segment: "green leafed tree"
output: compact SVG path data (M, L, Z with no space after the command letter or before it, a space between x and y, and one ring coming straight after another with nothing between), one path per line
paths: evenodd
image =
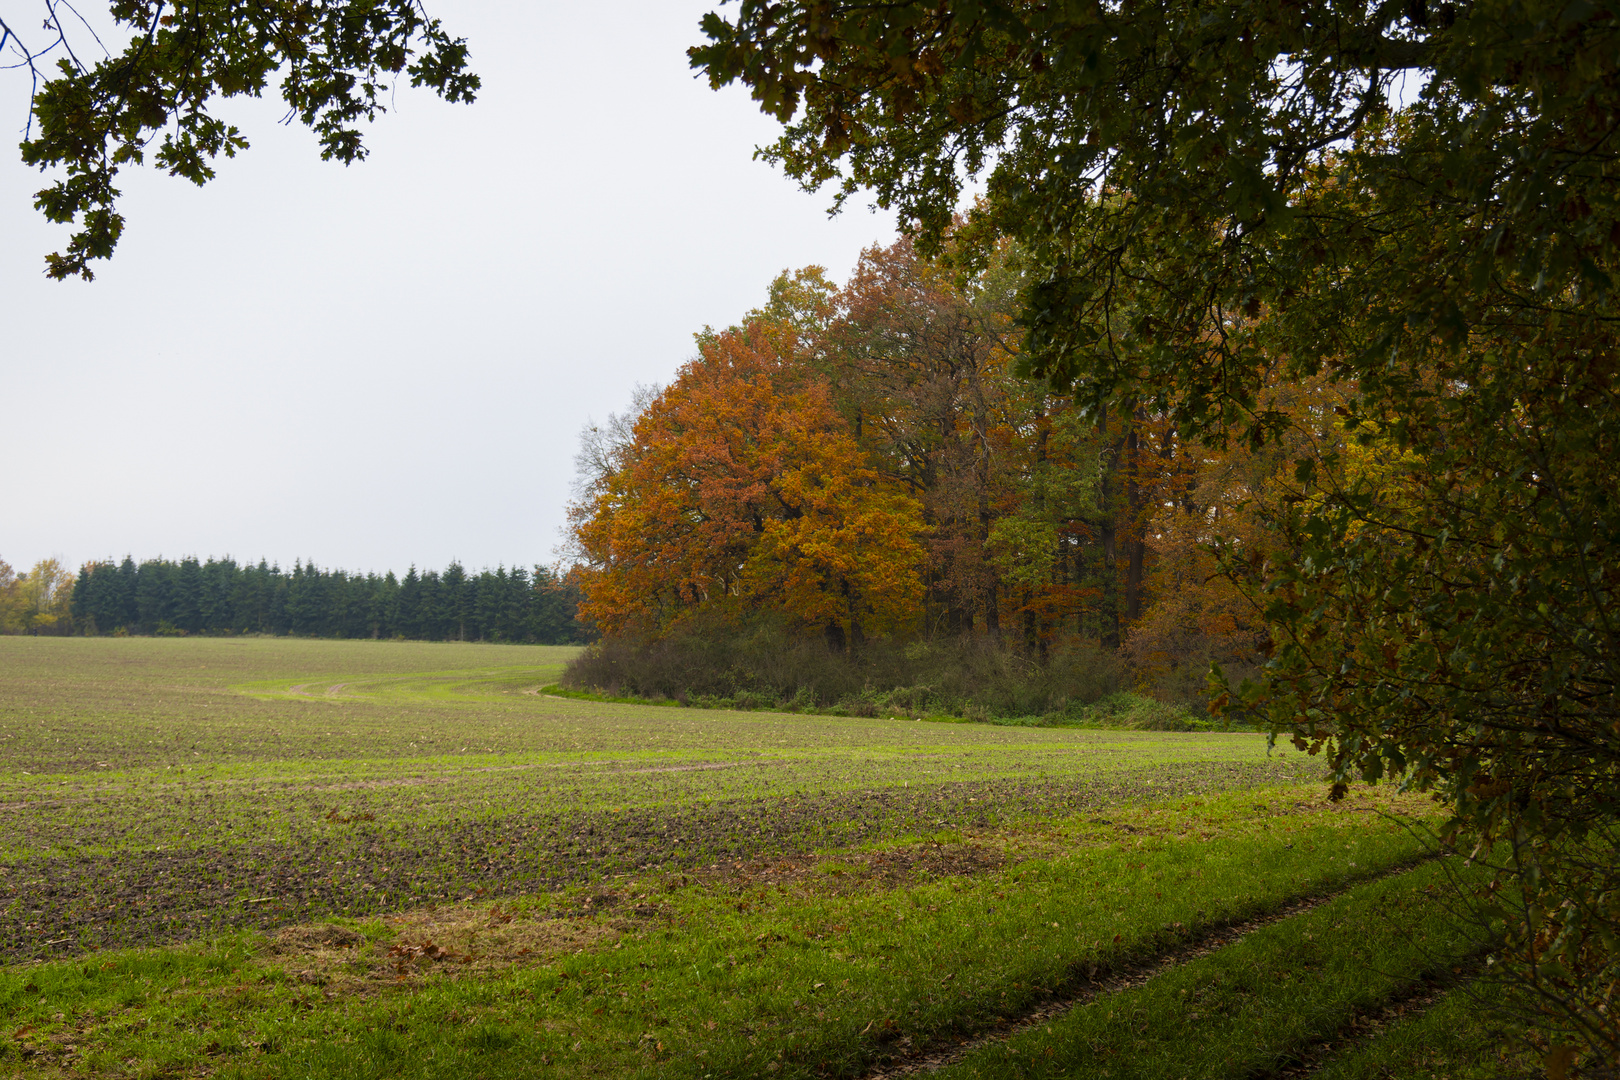
M469 69L466 41L451 37L418 0L321 0L293 3L240 0L111 0L101 37L63 0L39 0L42 29L0 19L0 51L35 76L30 127L22 146L22 161L43 170L60 169L63 175L36 195L36 206L49 220L75 227L66 249L46 257L51 278L93 277L92 261L110 257L125 227L115 182L122 167L148 162L200 185L215 177L215 162L249 147L247 136L213 111L224 97L261 96L274 82L290 113L319 136L322 158L351 164L367 156L359 125L386 110L382 101L399 79L430 88L450 102L474 100L480 81Z
M1551 1071L1620 1059L1620 710L1616 697L1620 643L1620 403L1616 397L1620 212L1620 12L1604 0L1159 3L855 3L745 0L706 17L692 60L718 86L740 80L785 127L766 154L811 189L831 183L841 199L867 187L936 249L950 229L968 177L980 176L988 194L952 244L967 259L1010 236L1027 258L1022 366L1098 416L1144 406L1190 436L1300 447L1292 490L1271 516L1279 559L1229 545L1227 565L1265 611L1277 648L1259 685L1231 692L1229 703L1267 711L1276 732L1328 758L1338 783L1393 774L1436 792L1453 810L1452 836L1502 864L1491 911L1507 934L1497 958L1514 974ZM1265 405L1267 371L1328 379L1339 413L1290 415Z

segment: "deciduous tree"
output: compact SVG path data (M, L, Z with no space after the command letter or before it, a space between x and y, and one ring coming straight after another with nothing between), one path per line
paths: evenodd
M19 633L23 626L22 602L19 584L14 569L4 560L0 558L0 633Z
M920 593L922 521L917 503L870 467L832 404L825 383L794 355L799 336L791 324L754 321L740 329L699 335L700 353L635 421L634 442L617 457L622 463L572 510L575 542L586 560L580 571L587 598L582 610L606 633L660 633L693 617L745 618L767 612L844 643L902 628L913 619Z
M13 598L10 603L14 623L21 632L35 634L59 634L71 631L71 601L75 578L55 557L38 560L27 573L16 576L12 584ZM0 588L4 588L4 573L0 571Z
M0 19L0 51L19 57L35 78L30 127L22 146L23 162L44 169L62 167L66 175L38 193L35 205L49 220L76 227L65 250L46 257L49 276L93 278L91 261L110 257L125 227L115 184L122 167L147 161L201 186L214 177L217 158L232 157L249 146L245 135L212 112L220 99L242 95L259 96L276 80L290 113L318 135L323 159L352 164L367 155L358 123L386 110L383 100L399 77L430 88L449 101L472 101L481 83L468 68L467 42L450 36L418 0L314 0L297 3L263 3L246 0L109 0L113 33L104 40L122 42L122 52L85 60L102 43L64 0L40 0L44 31L34 32Z
M1146 523L1155 499L1184 465L1165 421L1138 409L1111 416L1085 416L1066 396L1012 374L1023 344L1012 315L1021 280L1016 251L1006 244L987 265L971 273L920 256L913 241L903 237L891 246L866 250L848 286L832 298L835 312L811 361L828 374L835 401L878 468L908 488L924 507L930 556L927 578L932 632L1004 634L1036 659L1045 656L1053 643L1086 638L1113 649L1123 628L1141 616L1146 597Z
M1282 438L1296 419L1263 403L1268 374L1278 362L1294 380L1327 375L1344 390L1342 428L1352 443L1401 462L1401 478L1357 473L1342 450L1297 459L1295 496L1271 522L1290 557L1252 567L1277 653L1243 707L1268 709L1275 729L1328 756L1339 782L1394 773L1437 792L1453 809L1452 837L1512 849L1498 888L1511 945L1498 956L1527 989L1550 1065L1562 1070L1574 1047L1602 1062L1620 1058L1620 870L1620 627L1614 617L1620 570L1620 404L1615 391L1620 261L1620 19L1613 4L1538 0L1303 5L1266 0L1221 4L836 3L742 0L732 20L711 14L693 58L717 86L740 78L787 127L769 154L808 186L870 187L933 245L945 238L966 177L984 172L989 195L965 233L1017 238L1031 269L1023 298L1024 368L1094 411L1143 408L1169 418L1184 436L1262 444Z

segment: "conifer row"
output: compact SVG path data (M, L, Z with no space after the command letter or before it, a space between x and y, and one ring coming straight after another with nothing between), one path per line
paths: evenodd
M127 556L120 562L104 561L84 565L73 588L71 608L75 632L94 634L261 634L343 638L385 638L559 644L583 641L589 634L576 618L578 598L574 588L542 566L487 569L472 575L454 561L441 572L411 567L405 576L322 569L311 563L296 562L290 572L265 561L244 565L227 558L135 561Z

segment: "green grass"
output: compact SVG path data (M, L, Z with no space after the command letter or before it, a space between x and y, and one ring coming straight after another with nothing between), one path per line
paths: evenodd
M1314 1080L1528 1080L1545 1075L1540 1062L1519 1051L1502 1051L1507 1040L1491 1013L1500 1003L1500 988L1484 978L1449 989L1434 1005L1396 1019L1372 1038L1357 1041L1322 1063Z
M1447 974L1479 946L1469 931L1438 898L1450 893L1452 868L1431 863L1406 874L1370 883L1302 915L1260 929L1234 945L1178 967L1146 983L1092 1001L1047 1024L985 1050L941 1073L942 1080L991 1080L1085 1075L1107 1080L1235 1080L1273 1072L1300 1060L1315 1044L1333 1038L1355 1018L1438 973ZM1485 876L1477 867L1464 873L1482 881Z
M0 640L0 949L0 1075L425 1076L851 1076L919 1049L971 1038L1083 984L1304 896L1387 888L1373 879L1419 855L1422 845L1385 811L1422 814L1423 802L1371 788L1331 805L1303 755L1268 756L1260 735L1076 730L654 708L551 698L534 692L552 680L567 652L548 648L268 640ZM1353 952L1331 953L1347 979L1386 995Z

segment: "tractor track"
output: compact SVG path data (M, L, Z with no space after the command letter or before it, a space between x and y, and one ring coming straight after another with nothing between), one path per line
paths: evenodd
M1072 969L1066 983L1033 1008L1017 1016L996 1020L992 1029L960 1037L953 1046L933 1045L904 1050L908 1059L864 1072L861 1080L881 1080L930 1073L956 1063L986 1047L1002 1043L1096 999L1138 986L1175 968L1231 946L1255 932L1313 910L1367 884L1411 871L1440 855L1431 853L1361 878L1337 890L1315 894L1287 902L1275 910L1244 921L1211 926L1195 933L1191 939L1173 949L1135 961L1126 961L1105 970L1100 964ZM1299 1062L1313 1069L1325 1055L1325 1047L1341 1042L1337 1034L1318 1045L1324 1048L1313 1057L1308 1049ZM1293 1064L1263 1080L1296 1080L1309 1074ZM1374 1018L1349 1021L1346 1028L1367 1027ZM1400 1003L1392 1000L1384 1009L1393 1014ZM1405 996L1405 1001L1425 991L1421 986ZM1431 989L1432 999L1442 991Z

